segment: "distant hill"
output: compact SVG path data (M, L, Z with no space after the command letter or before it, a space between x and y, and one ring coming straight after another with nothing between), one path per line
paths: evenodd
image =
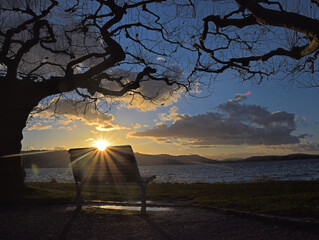
M297 154L279 155L274 155L258 156L254 156L243 159L235 160L226 160L226 162L251 162L270 161L274 161L293 160L312 159L319 159L319 155L305 154L299 153Z
M248 158L242 159L230 159L219 161L207 158L197 155L181 155L177 156L166 154L154 155L138 153L134 153L136 158L139 166L147 166L170 165L187 165L202 164L240 162L249 162L272 161L290 160L307 159L319 159L319 155L301 154L292 154L279 156L275 155L263 156L253 156ZM30 151L26 152L22 152L26 154L23 157L23 167L30 168L33 164L40 168L65 168L69 166L69 155L67 151Z
M198 155L181 155L177 156L165 154L155 155L143 154L139 153L135 153L135 156L139 165L141 166L145 166L166 165L177 165L198 164L206 164L217 163L218 161L200 156Z
M210 159L197 155L185 155L175 156L166 154L156 155L151 155L138 153L134 153L136 158L139 166L146 166L169 165L174 165L197 164L206 164L215 163L219 161ZM24 167L29 168L34 164L39 168L64 168L68 167L69 163L69 153L66 151L29 151L23 153L27 154L23 156L23 163Z
M69 155L68 151L30 151L26 152L21 152L25 154L22 158L22 163L24 167L29 168L33 165L33 164L39 168L67 168L69 165Z

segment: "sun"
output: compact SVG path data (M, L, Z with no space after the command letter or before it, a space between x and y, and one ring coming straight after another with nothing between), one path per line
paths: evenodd
M94 143L94 148L95 146L98 150L103 151L107 148L108 144L108 142L104 140L96 140Z

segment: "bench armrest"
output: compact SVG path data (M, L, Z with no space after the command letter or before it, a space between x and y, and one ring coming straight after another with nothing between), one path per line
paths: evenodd
M156 175L151 175L153 176L145 176L141 177L144 184L148 184L149 183L155 179L156 179Z

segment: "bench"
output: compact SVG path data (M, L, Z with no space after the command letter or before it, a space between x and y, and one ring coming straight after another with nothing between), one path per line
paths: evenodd
M77 148L69 150L71 167L76 185L77 196L76 200L77 208L81 208L81 188L83 184L93 184L122 185L138 185L141 190L141 213L146 214L146 190L147 184L154 180L157 176L141 177L136 160L131 145L126 145L124 146L109 146L103 152L94 147L88 148Z

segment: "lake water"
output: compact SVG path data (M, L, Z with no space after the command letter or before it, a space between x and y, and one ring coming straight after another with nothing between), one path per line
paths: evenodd
M224 163L204 165L177 165L155 166L141 166L139 167L141 174L146 176L151 175L157 175L156 182L175 182L184 183L205 182L209 183L224 182L247 182L259 180L277 180L281 181L290 180L319 180L319 159L315 159L311 160L295 160L287 161L265 162L254 162ZM71 168L28 168L26 171L26 182L48 182L54 179L58 182L74 182Z

